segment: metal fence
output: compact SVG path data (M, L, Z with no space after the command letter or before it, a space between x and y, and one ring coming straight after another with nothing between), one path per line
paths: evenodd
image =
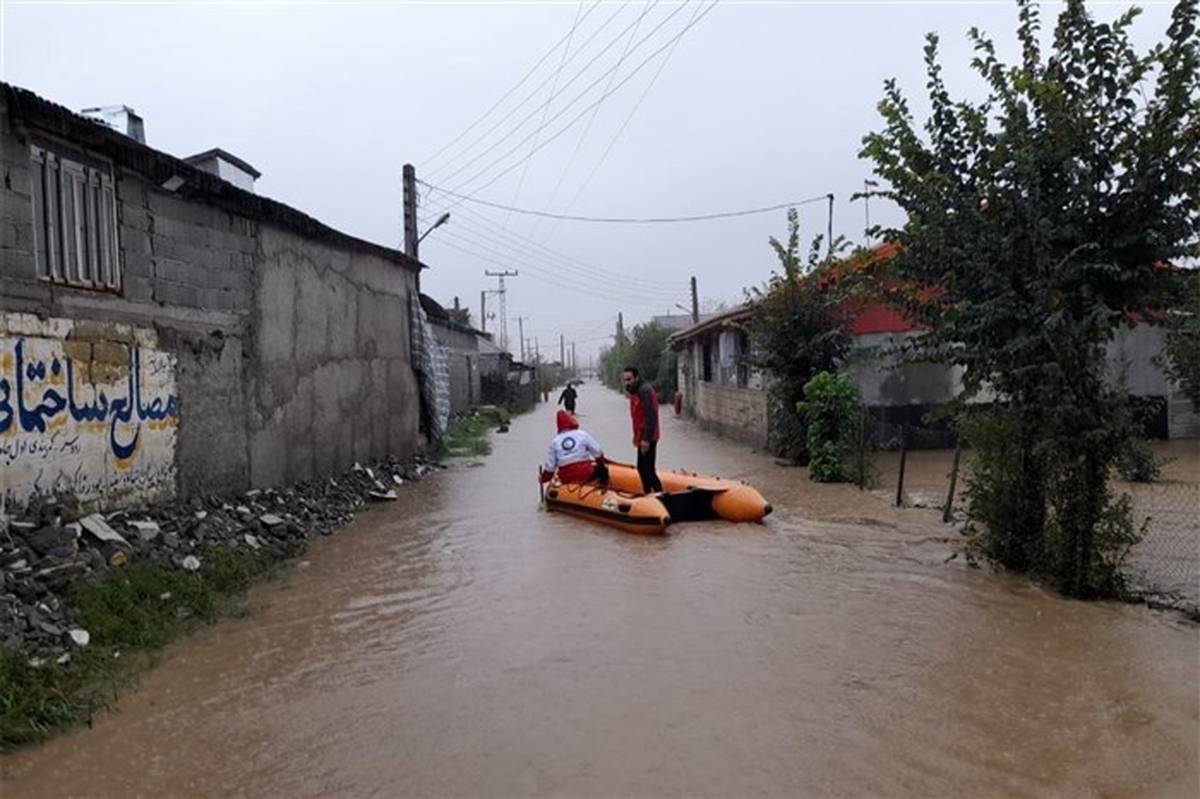
M1157 605L1172 607L1200 618L1200 441L1185 441L1155 443L1155 454L1165 465L1159 478L1150 484L1113 480L1113 492L1127 494L1132 498L1136 524L1146 526L1143 538L1128 554L1124 568L1129 591ZM898 504L944 510L954 470L954 450L927 451L877 453L875 457L875 487L895 494ZM963 519L962 497L967 460L964 452L963 467L958 475L952 516Z
M1175 607L1195 615L1200 614L1200 483L1169 477L1161 482L1142 484L1120 483L1113 487L1132 496L1135 515L1139 524L1148 521L1144 539L1134 547L1127 562L1126 571L1131 590L1152 600Z

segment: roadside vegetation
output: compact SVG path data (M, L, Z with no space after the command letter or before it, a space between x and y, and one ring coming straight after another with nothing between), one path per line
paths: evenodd
M1108 373L1105 348L1120 326L1170 318L1176 342L1168 348L1175 369L1189 370L1188 326L1195 308L1177 308L1187 262L1197 255L1200 224L1200 53L1196 0L1177 0L1164 43L1141 54L1128 34L1138 12L1132 9L1110 24L1096 23L1081 0L1068 1L1044 47L1039 5L1018 1L1019 63L1003 63L992 39L976 29L969 32L975 53L971 66L987 91L981 102L953 98L942 77L938 37L930 33L925 46L929 117L918 123L900 86L889 80L879 107L884 127L865 138L862 153L884 185L877 193L898 204L908 222L901 228L874 231L901 248L887 266L899 284L930 288L897 296L897 301L928 331L916 340L915 359L957 365L965 370L960 424L973 447L966 495L970 529L981 552L1011 569L1040 575L1073 597L1109 597L1122 590L1120 562L1143 528L1125 497L1113 495L1109 478L1141 430L1127 390ZM999 400L989 409L968 411L966 403L988 391Z
M626 366L635 366L643 378L654 387L662 404L671 403L677 390L677 357L666 344L671 331L652 322L634 326L630 337L620 330L613 346L603 351L600 357L601 378L606 386L618 391L622 390L621 373Z
M201 626L244 612L243 595L251 583L269 574L278 563L262 553L225 549L209 553L198 571L190 572L148 563L137 563L110 573L96 581L75 588L63 598L71 618L90 634L88 644L56 659L41 659L25 653L0 651L0 752L43 740L69 727L90 722L95 714L113 703L121 690L154 663L161 649Z

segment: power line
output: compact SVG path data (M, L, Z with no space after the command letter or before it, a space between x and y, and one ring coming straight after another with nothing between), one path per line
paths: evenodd
M460 200L519 214L559 220L593 223L626 224L654 224L696 222L741 217L766 213L828 200L828 194L796 201L782 203L769 206L699 215L667 217L597 217L557 214L545 211L525 209L493 202L469 195L460 194L438 186L430 186L438 191Z
M457 213L486 227L487 232L502 239L507 246L522 253L523 256L544 253L543 259L563 264L564 270L576 273L584 277L603 277L637 287L643 287L650 292L675 291L680 281L660 280L637 277L614 270L601 267L548 247L520 234L511 231L478 211L463 207Z
M549 96L544 106L542 123L546 122L545 118L549 113L550 104L554 97L559 77L565 65L567 57L570 52L570 44L575 32L579 26L584 5L584 0L579 0L575 19L568 35L567 45L563 52L563 57L553 75ZM518 200L528 169L528 161L526 161L513 196L514 203ZM535 150L537 140L535 136L534 143Z
M558 91L554 92L540 105L531 110L489 147L469 160L450 175L447 179L451 178L511 137L578 79L606 52L619 41L633 23L623 29L586 64L571 77ZM474 139L447 162L431 171L430 175L443 171L456 161L464 157L522 109L528 103L552 80L553 76L547 76L527 95L502 117L481 134ZM620 6L593 31L578 49L568 56L564 65L569 64L591 44L622 12L632 0L628 0Z
M484 248L526 268L543 271L557 279L570 281L586 287L591 286L600 291L625 294L632 299L674 303L679 301L681 288L651 288L635 284L625 280L611 278L601 275L572 271L570 265L546 256L524 250L485 231L460 226L456 231L444 234Z
M423 167L434 161L450 148L460 141L482 122L530 78L537 70L562 44L568 40L571 34L570 33L557 41L526 73L515 85L506 92L478 118L457 136L432 155L420 162ZM583 22L600 4L600 0L596 0L583 16Z
M563 272L560 264L552 263L542 266L527 260L525 255L506 252L511 246L487 237L475 231L466 231L474 235L465 235L461 228L455 232L447 231L439 240L446 238L468 245L481 248L495 258L489 258L493 263L510 266L516 264L522 268L544 276L555 282L605 295L612 299L620 299L635 302L652 304L678 301L682 295L663 292L653 293L634 287L629 287L619 282L608 282L601 278L586 278Z
M590 67L618 42L623 35L650 12L648 7L640 16L623 29L564 84L559 91L549 97L543 104L526 115L518 123L491 145L467 161L443 179L447 181L451 180L513 136L532 118L584 75ZM616 67L604 71L572 99L548 121L544 121L541 125L493 163L488 165L461 185L468 185L493 167L498 161L502 161L527 143L587 95ZM672 12L634 46L635 50L651 38L675 16L683 10L682 4ZM528 157L530 157L540 149L541 145L536 145Z
M568 204L564 209L564 213L569 212L574 206L606 161L611 152L648 95L674 54L679 41L676 41L659 65L656 71L629 113L608 144L603 153ZM700 13L698 7L696 13Z
M632 295L627 296L621 293L619 287L611 286L600 288L577 283L560 281L553 272L532 266L526 262L520 264L521 268L534 271L533 279L560 288L585 294L592 298L599 297L615 302L656 308L660 307L660 302L642 296ZM482 253L456 243L450 239L455 238L465 241L473 246L482 246L459 235L452 237L449 233L438 238L438 243L483 261L507 268L513 265L512 259L504 260L502 254L489 251Z
M552 205L567 176L579 155L581 149L591 130L600 111L600 105L593 110L586 124L565 167L561 170L557 181L546 204ZM606 92L610 90L619 73L620 68L630 53L631 47L645 13L637 21L627 41L625 46L610 75L608 84L604 87ZM533 228L530 232L531 236L535 235L540 221L535 221ZM646 12L658 5L659 0L653 0Z
M534 280L558 288L582 294L594 299L598 297L619 304L653 308L659 307L657 302L644 299L640 299L602 292L590 287L577 284L560 282L545 274L536 274L529 277ZM511 261L500 260L454 243L443 238L438 242L467 255L492 264L504 267L511 266ZM528 264L523 264L522 268L528 268Z

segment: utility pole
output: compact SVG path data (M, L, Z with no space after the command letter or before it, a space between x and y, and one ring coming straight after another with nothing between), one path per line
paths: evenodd
M519 328L520 346L521 362L525 363L525 339L523 335L523 321L525 317L519 315L517 318Z
M692 305L692 320L693 324L699 324L699 311L698 294L697 281L695 276L692 276L690 282Z
M573 340L571 350L572 354L571 361L571 371L574 376L576 373L577 367L576 352L575 343Z
M404 251L406 255L414 260L419 262L418 249L417 210L415 169L412 164L404 164L402 171L403 219L403 231ZM416 274L415 284L418 292L420 291L420 269Z
M486 321L486 291L481 289L480 296L480 330L483 332L487 332Z
M831 261L833 253L833 225L834 199L834 194L828 193L828 227L827 250L827 256Z
M616 346L620 347L624 340L623 314L619 312L616 327Z
M541 361L540 350L540 345L537 338L535 336L534 341L535 357L539 365Z
M560 364L564 369L566 368L565 349L565 344L564 335L560 333Z
M506 293L505 278L518 276L518 271L514 270L506 270L498 272L494 272L485 270L485 276L494 277L498 277L498 288L496 292L499 296L500 306L500 323L498 332L500 339L500 347L506 351L508 346L507 333L506 302Z

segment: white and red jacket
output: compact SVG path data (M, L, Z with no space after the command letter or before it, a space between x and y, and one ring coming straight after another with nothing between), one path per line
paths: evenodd
M557 471L560 481L564 483L582 483L591 479L595 469L595 462L604 462L604 455L599 445L591 435L579 428L576 420L568 412L560 410L557 414L557 423L559 432L551 442L542 469L541 478L543 482L549 481Z

